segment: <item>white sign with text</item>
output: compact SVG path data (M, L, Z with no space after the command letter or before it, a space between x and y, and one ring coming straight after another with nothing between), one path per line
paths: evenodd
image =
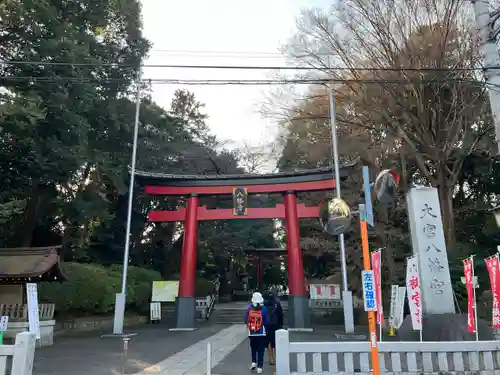
M29 332L35 333L37 339L40 339L40 330L39 313L39 309L37 291L37 284L33 283L26 283L27 298L28 312Z
M372 311L377 312L376 294L375 285L374 274L372 270L363 270L362 273L363 297L364 311Z

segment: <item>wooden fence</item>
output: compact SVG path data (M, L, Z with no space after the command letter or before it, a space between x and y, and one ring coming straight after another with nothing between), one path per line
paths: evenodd
M17 335L15 341L14 345L0 345L0 375L31 375L32 373L36 340L35 334L27 332L24 332Z
M385 375L448 374L463 374L500 375L500 341L469 341L465 342L385 342L379 343L379 358L381 373ZM371 371L371 362L370 345L369 341L361 342L289 342L289 331L279 329L276 333L276 375L325 375L340 373L344 374L369 375Z

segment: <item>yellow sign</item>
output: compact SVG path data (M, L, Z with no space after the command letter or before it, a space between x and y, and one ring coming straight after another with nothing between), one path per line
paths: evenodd
M154 281L152 288L152 302L175 302L176 298L178 295L179 281Z

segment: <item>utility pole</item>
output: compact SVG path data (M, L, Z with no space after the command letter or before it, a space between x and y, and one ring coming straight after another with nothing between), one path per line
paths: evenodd
M352 294L348 289L347 266L346 251L345 246L344 235L343 233L339 235L340 254L343 285L343 290L342 294L345 330L346 333L354 333L353 303ZM341 198L339 162L338 141L335 116L335 106L333 93L333 89L330 85L329 90L330 118L331 122L332 147L334 162L334 172L336 196L340 199Z
M484 60L484 69L486 77L486 84L488 88L491 110L495 128L495 138L498 148L497 152L500 152L500 58L497 47L497 39L500 33L500 28L494 24L500 17L500 8L490 12L490 5L488 0L471 0L473 4L477 28L482 45L482 52Z

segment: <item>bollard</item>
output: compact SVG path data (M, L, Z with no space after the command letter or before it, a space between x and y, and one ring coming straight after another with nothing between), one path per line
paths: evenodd
M124 337L123 340L123 353L122 360L123 358L122 369L122 375L126 375L126 368L128 360L128 343L130 339L129 337Z
M206 375L211 375L212 364L211 357L211 343L209 342L207 343L206 356Z
M393 337L396 336L395 330L394 327L390 326L389 327L389 336Z

